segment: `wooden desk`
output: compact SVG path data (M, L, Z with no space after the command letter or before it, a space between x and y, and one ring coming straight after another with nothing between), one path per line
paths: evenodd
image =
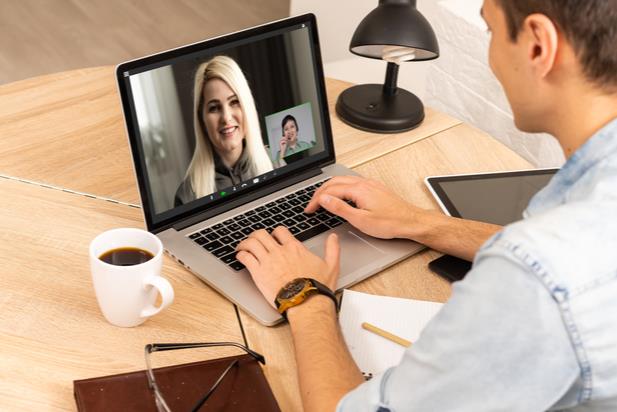
M0 86L0 135L2 139L0 150L0 173L134 204L140 204L114 75L114 67L106 66L47 75ZM429 109L425 120L421 127L410 132L393 135L376 135L356 130L342 123L334 113L334 105L338 96L349 84L341 81L328 79L327 83L330 111L338 160L350 168L459 124L459 120Z
M138 209L8 179L0 179L0 191L3 205L0 217L0 260L2 267L0 278L0 411L76 410L72 389L72 380L144 369L144 345L153 342L242 341L236 313L231 303L165 256L163 274L171 282L175 292L175 301L170 307L136 328L118 328L106 322L97 305L90 274L88 251L89 242L102 231L117 227L143 227L141 213ZM215 350L205 354L212 357L240 353L236 350ZM187 354L180 353L173 357L173 362L180 363Z
M154 341L241 340L232 304L169 259L165 258L164 273L174 285L176 296L174 305L137 328L121 329L107 324L98 310L89 275L87 245L96 234L115 226L144 227L140 209L8 179L0 179L0 192L4 201L0 227L3 238L0 253L4 268L0 283L0 410L30 410L35 409L74 410L71 380L143 368L143 344ZM111 66L56 74L0 86L0 132L4 143L0 150L0 173L130 203L139 203ZM426 175L448 173L529 168L529 164L490 137L445 115L429 110L424 124L416 130L398 135L376 135L358 131L342 123L332 112L337 95L349 84L328 79L327 85L337 153L340 162L354 168L363 175L381 180L409 200L421 206L436 208L421 182ZM241 317L251 346L265 354L268 363L264 370L283 411L301 410L288 325L271 328L262 327L242 312ZM449 295L449 284L428 272L425 264L438 253L427 250L357 285L354 289L372 293L445 302Z

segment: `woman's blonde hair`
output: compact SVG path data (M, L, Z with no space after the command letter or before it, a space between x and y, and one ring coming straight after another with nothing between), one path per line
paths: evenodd
M247 81L238 65L232 58L220 55L213 58L209 61L201 64L196 70L194 85L194 127L196 142L194 154L187 170L186 177L190 178L191 185L197 199L216 191L213 149L203 123L201 110L203 106L203 88L206 82L215 78L223 80L235 93L242 109L243 117L243 128L245 132L245 143L251 176L256 176L272 170L273 166L263 144L257 111L251 91Z

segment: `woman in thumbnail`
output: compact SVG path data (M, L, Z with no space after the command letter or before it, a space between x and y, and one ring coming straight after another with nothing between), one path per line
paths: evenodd
M194 85L194 126L196 141L195 150L184 179L177 190L174 202L176 206L200 198L272 170L272 163L263 145L257 112L249 85L240 68L234 60L226 56L217 56L209 61L200 65L196 71Z
M309 143L304 141L298 140L298 134L299 128L295 117L291 115L286 115L283 119L281 125L282 133L282 137L279 143L279 150L276 156L276 162L279 167L285 165L290 160L294 160L287 157L303 151L312 147L315 143Z

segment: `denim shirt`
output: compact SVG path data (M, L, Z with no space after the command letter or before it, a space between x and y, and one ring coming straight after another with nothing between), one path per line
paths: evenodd
M454 284L452 297L425 329L420 338L403 356L401 363L360 386L345 396L338 405L338 411L474 411L617 411L617 118L590 138L566 163L547 185L530 201L523 220L507 226L487 242L476 255L473 267L464 280Z

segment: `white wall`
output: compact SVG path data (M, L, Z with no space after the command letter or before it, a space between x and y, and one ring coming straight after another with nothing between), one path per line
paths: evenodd
M514 126L511 112L500 86L490 71L487 55L489 38L478 12L483 0L418 0L418 8L433 25L440 43L441 56L438 60L427 62L404 63L399 70L399 86L407 89L418 95L429 106L449 114L484 130L539 167L557 166L563 163L563 155L556 141L551 137L544 135L530 135L519 132ZM378 0L291 0L290 9L292 15L311 12L317 16L326 76L358 83L383 83L386 62L358 57L348 52L349 42L355 29L364 16L377 6Z

